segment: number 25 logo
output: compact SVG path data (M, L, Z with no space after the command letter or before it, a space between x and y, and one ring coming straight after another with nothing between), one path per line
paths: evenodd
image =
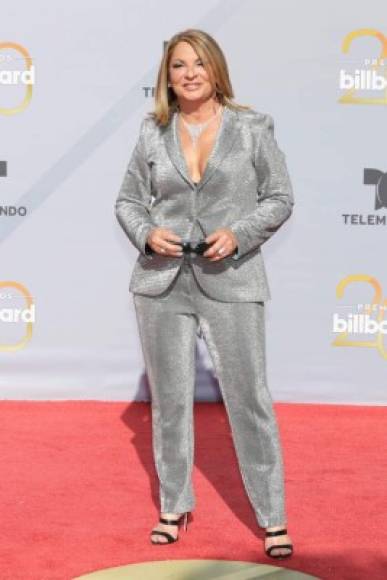
M350 32L344 39L342 45L342 50L344 53L348 53L350 49L353 40L365 36L370 36L377 39L381 45L379 57L377 59L375 56L376 64L371 65L370 69L377 72L380 67L379 61L387 59L387 38L379 31L375 29L366 28L364 29L360 29ZM338 100L339 103L346 104L376 104L387 105L387 89L386 87L384 98L375 98L356 96L355 92L358 88L354 87L355 88L348 88ZM383 76L382 71L380 71L382 77Z
M347 276L339 283L336 290L336 297L343 298L347 286L354 283L364 283L370 285L373 290L372 302L367 301L367 305L364 310L366 314L371 315L375 308L371 308L377 306L376 310L378 311L376 322L382 322L384 317L384 311L387 310L387 298L383 298L381 285L374 277L361 274ZM353 340L349 340L347 331L342 331L332 343L333 346L348 346L361 347L376 348L384 359L387 359L387 351L384 346L383 341L383 334L380 329L374 340L370 341Z

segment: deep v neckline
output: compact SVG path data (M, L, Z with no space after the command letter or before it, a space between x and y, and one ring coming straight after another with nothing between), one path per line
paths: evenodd
M206 164L202 174L198 181L194 181L191 176L185 154L183 148L178 127L178 112L175 112L174 119L174 124L173 124L175 139L179 153L183 161L186 171L186 173L191 183L196 186L200 185L204 178L210 166L218 147L220 136L223 131L224 123L224 118L226 107L222 106L221 118L219 126L217 130L213 145L211 151L210 155L208 156Z

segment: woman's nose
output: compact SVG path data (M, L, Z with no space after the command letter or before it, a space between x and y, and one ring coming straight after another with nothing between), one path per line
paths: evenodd
M197 72L194 67L193 69L188 69L185 75L187 79L187 80L191 80L197 76Z

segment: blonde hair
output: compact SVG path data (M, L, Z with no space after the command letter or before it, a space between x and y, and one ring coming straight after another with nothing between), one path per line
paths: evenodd
M189 43L193 49L202 60L209 75L211 84L214 86L216 93L216 99L223 105L235 110L251 110L250 106L241 105L233 102L234 95L229 76L227 63L224 55L220 47L213 37L204 31L197 29L186 29L174 35L168 42L165 48L158 72L155 93L155 106L154 111L148 113L157 123L163 126L169 123L173 111L178 110L178 100L172 88L168 87L168 70L173 50L178 43L183 41Z

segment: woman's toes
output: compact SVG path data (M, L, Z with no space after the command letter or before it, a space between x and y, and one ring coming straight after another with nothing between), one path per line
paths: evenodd
M152 541L158 543L163 543L167 542L167 539L162 535L157 533L157 532L162 531L161 528L154 528L151 533Z
M278 555L287 555L290 551L289 549L285 548L278 548L271 550L271 554L275 556Z
M275 538L276 537L266 538L265 541L265 546L268 550L271 546L275 546L278 544L293 544L289 535L282 535ZM284 556L292 552L292 550L288 548L280 548L278 545L278 548L273 548L271 551L271 555L275 556L280 555Z
M157 543L166 543L169 541L168 540L165 536L161 534L157 534L158 531L168 532L170 534L175 538L177 537L176 533L176 529L175 526L170 526L165 524L161 524L161 525L157 527L152 530L153 533L151 534L152 538L153 541Z

